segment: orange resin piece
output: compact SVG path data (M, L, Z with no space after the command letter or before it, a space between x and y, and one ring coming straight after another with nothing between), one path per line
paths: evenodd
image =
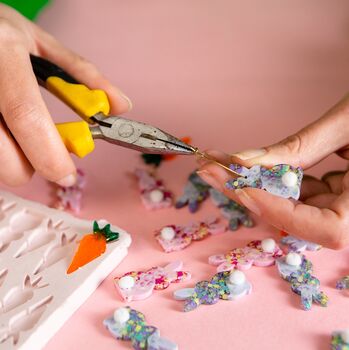
M101 234L92 233L84 236L81 240L78 248L76 252L70 265L67 270L67 275L73 272L92 261L101 255L106 251L106 238Z

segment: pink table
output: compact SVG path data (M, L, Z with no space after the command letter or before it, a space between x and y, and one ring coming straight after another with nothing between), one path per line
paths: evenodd
M39 23L66 44L96 63L105 74L132 98L135 107L129 116L157 125L177 135L190 135L198 146L232 151L254 147L273 142L295 131L318 116L333 104L349 89L349 58L348 35L349 3L345 0L278 1L274 0L217 1L189 0L168 1L158 0L83 0L58 0L44 12ZM207 264L207 256L245 243L254 238L276 237L276 231L260 222L255 229L241 229L235 233L228 233L196 243L182 252L167 255L161 251L153 238L153 230L168 223L184 223L217 212L208 202L196 216L191 216L186 209L148 213L141 206L135 183L128 176L140 161L137 153L99 142L95 153L76 163L88 173L89 184L85 196L82 217L93 219L102 217L126 229L132 234L133 243L128 257L73 316L50 342L45 349L130 349L129 344L115 341L102 326L102 320L121 304L112 284L112 277L134 269L146 268L180 258L193 275L192 281L157 293L147 301L135 302L131 305L144 313L151 324L159 326L164 336L177 342L181 349L302 349L311 350L327 349L332 330L349 327L347 314L349 299L334 288L335 280L349 272L349 252L324 250L309 255L315 266L315 271L331 301L327 310L315 305L309 313L299 309L299 300L278 276L275 268L254 268L246 273L254 288L253 294L238 302L220 302L214 306L201 307L190 313L181 313L182 304L172 299L173 290L212 276L216 270ZM163 166L159 172L178 196L188 174L195 166L193 158L181 158ZM49 186L36 176L29 185L13 191L27 198L49 203ZM52 113L60 121L77 118L53 97L44 94ZM311 172L316 174L343 165L337 158L330 158Z

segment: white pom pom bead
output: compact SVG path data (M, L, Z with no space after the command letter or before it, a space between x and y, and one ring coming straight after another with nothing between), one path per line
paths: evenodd
M132 289L135 284L135 281L133 277L131 276L122 276L118 281L118 285L121 289L126 290Z
M296 174L292 171L288 171L282 176L281 180L284 185L288 187L293 187L297 185L298 178Z
M240 285L244 283L246 280L245 274L241 271L237 270L233 270L230 274L229 278L229 282L232 284L236 285Z
M151 202L156 203L160 203L164 198L164 194L161 190L155 189L149 193L149 197L151 201Z
M349 344L349 329L347 330L341 331L341 334L340 334L343 341L347 344Z
M129 311L128 309L124 307L119 307L121 308L116 309L113 316L115 322L119 324L123 324L127 322L129 320L130 316Z
M262 240L261 243L262 250L267 253L273 253L275 249L276 245L275 240L270 238L269 238Z
M175 228L169 227L164 227L161 231L161 236L164 240L169 241L170 241L175 237L176 233L174 229Z
M288 265L293 266L300 266L302 262L302 259L300 255L296 253L292 252L291 252L287 254L285 260Z

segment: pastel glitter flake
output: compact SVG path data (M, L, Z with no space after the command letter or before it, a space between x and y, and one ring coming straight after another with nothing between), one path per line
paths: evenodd
M336 289L341 290L349 289L349 276L346 276L342 278L336 282Z
M243 248L235 248L225 254L214 255L209 257L209 264L217 266L217 272L228 271L235 269L244 270L250 269L253 265L264 267L273 265L276 259L282 256L283 252L273 239L268 238L261 241L259 240L252 241Z
M284 164L276 165L269 169L260 165L255 165L248 169L247 168L237 164L231 164L230 167L233 171L238 173L242 176L230 180L226 183L226 187L230 189L238 189L248 187L256 188L265 190L275 195L286 198L292 198L298 200L300 194L300 190L303 174L303 170L299 167L295 168L290 165Z
M164 251L168 253L181 250L185 248L190 245L194 241L198 241L203 239L210 235L219 234L225 232L227 228L225 224L220 222L218 218L213 218L208 220L196 223L193 223L186 226L170 225L164 227L156 232L155 235L156 239L162 247Z
M349 350L349 330L345 330L343 331L337 331L332 333L331 346L331 350Z
M190 272L182 271L183 263L180 261L175 261L163 267L154 267L145 271L135 271L129 272L120 277L116 277L114 280L115 286L118 292L123 299L125 301L129 302L135 300L142 300L147 298L152 294L153 290L162 290L168 288L171 283L176 283L188 280L191 278Z
M160 332L156 327L148 325L145 320L145 316L140 312L129 307L123 307L116 310L115 311L113 316L103 321L103 323L112 335L117 339L131 342L133 349L140 350L177 350L178 346L171 341L161 337Z
M198 210L200 204L208 197L209 193L210 186L196 174L196 171L190 174L187 184L185 186L184 191L181 197L177 200L176 204L176 208L181 208L188 205L189 210L192 214Z
M288 251L299 252L297 253L302 252L306 250L311 251L316 251L321 249L322 247L321 245L297 238L290 235L287 235L281 239L281 244L285 246L286 246Z
M229 229L233 231L237 230L240 225L247 227L253 227L254 225L253 221L250 217L246 208L240 205L236 202L230 199L218 190L211 188L209 191L212 202L219 208L222 214L229 222Z
M328 304L328 298L320 289L320 281L315 277L308 272L304 272L300 273L296 273L291 276L291 287L292 291L301 296L301 306L305 311L310 310L313 302L318 304L323 307L326 307Z
M220 299L225 300L236 300L251 293L252 289L251 284L247 281L243 272L239 271L234 271L230 272L226 271L215 274L213 278L209 281L201 281L196 284L194 288L187 288L175 291L174 296L175 300L184 300L184 306L183 310L186 312L191 311L202 305L211 305L217 303Z
M54 203L54 208L61 210L66 210L70 209L73 212L77 214L81 211L81 203L83 191L86 185L86 177L84 173L81 169L77 169L77 178L75 186L66 187L58 186L56 193L57 199L55 205Z
M141 192L141 196L142 202L146 209L153 210L171 207L173 203L172 198L172 193L165 188L162 181L158 180L149 172L143 169L138 169L134 172L138 179L139 188Z
M291 252L286 255L286 256L278 258L276 261L276 265L280 274L282 278L291 283L293 275L296 273L300 274L305 273L312 273L312 263L303 255L297 253Z

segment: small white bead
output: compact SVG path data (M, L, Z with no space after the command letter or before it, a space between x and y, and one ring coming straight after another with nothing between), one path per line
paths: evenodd
M292 171L288 171L282 176L281 180L284 185L288 187L293 187L297 185L298 179L297 174Z
M261 241L261 247L264 252L269 253L273 253L275 249L276 245L275 240L270 238L268 238Z
M232 284L239 285L243 284L246 280L245 274L241 271L237 270L233 270L230 274L229 278L229 282Z
M133 277L131 276L122 276L118 281L118 285L121 289L125 290L132 289L135 284L135 281Z
M160 203L164 198L164 193L160 190L156 189L152 191L151 191L149 195L151 202L156 203Z
M340 332L342 333L340 334L343 341L347 344L349 344L349 328L348 330L344 330Z
M129 320L130 316L129 311L128 309L124 307L119 307L121 308L116 309L113 316L115 322L119 324L123 324L127 322Z
M296 253L292 252L291 252L286 255L286 259L285 260L288 265L293 266L300 266L302 262L302 259L300 255Z
M164 227L161 231L161 236L164 240L169 241L170 241L175 237L176 233L174 229L175 228L169 227Z

